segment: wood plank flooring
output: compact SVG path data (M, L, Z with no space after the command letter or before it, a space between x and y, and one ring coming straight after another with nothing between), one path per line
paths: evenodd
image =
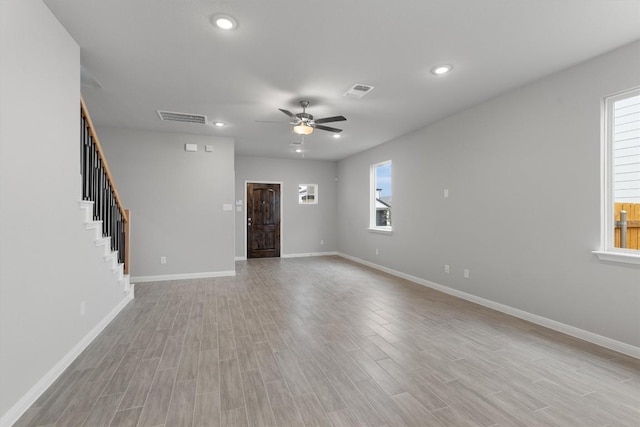
M137 284L135 298L14 426L90 426L151 427L210 426L640 426L640 361L635 359L335 257L251 260L237 263L237 277Z

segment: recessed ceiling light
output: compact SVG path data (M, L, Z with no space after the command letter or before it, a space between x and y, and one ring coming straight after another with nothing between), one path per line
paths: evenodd
M226 123L221 121L217 121L213 123L216 127L223 127L227 124Z
M301 153L303 150L299 148L298 148L296 149L295 150L296 153Z
M342 136L339 134L335 134L334 133L333 138L338 139Z
M238 24L236 20L232 17L228 15L216 14L211 17L211 22L217 27L224 30L231 30L237 28Z
M440 65L432 69L431 72L436 75L441 75L446 74L452 70L454 66L447 64L443 65Z

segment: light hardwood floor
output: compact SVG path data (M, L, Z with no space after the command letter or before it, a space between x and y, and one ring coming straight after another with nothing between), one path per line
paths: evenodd
M136 297L73 364L24 415L15 426L258 426L640 426L640 362L632 358L358 265L337 257L251 260L237 263L237 277L137 284Z

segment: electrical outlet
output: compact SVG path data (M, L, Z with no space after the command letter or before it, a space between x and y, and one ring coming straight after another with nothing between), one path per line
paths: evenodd
M81 317L85 315L86 313L86 301L81 301L80 304L80 315Z
M449 198L449 189L444 189L444 198Z
M445 264L444 268L444 272L448 274L450 273L450 266L447 264Z
M166 264L167 262L167 258L165 256L161 256L163 257L160 257L160 264Z
M324 245L324 240L321 240L320 243L321 246Z
M380 249L376 248L375 253L377 255L379 255L379 250Z
M470 276L469 269L464 269L463 275L465 279L469 279Z

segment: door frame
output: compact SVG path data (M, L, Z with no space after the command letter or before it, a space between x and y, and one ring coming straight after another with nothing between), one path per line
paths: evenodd
M284 183L281 181L255 180L244 180L244 197L244 214L243 231L244 239L243 237L244 251L244 259L247 260L248 259L247 234L247 214L248 210L247 205L247 188L249 183L266 184L276 184L280 185L280 258L284 257L283 256L283 228L284 219L283 215Z

